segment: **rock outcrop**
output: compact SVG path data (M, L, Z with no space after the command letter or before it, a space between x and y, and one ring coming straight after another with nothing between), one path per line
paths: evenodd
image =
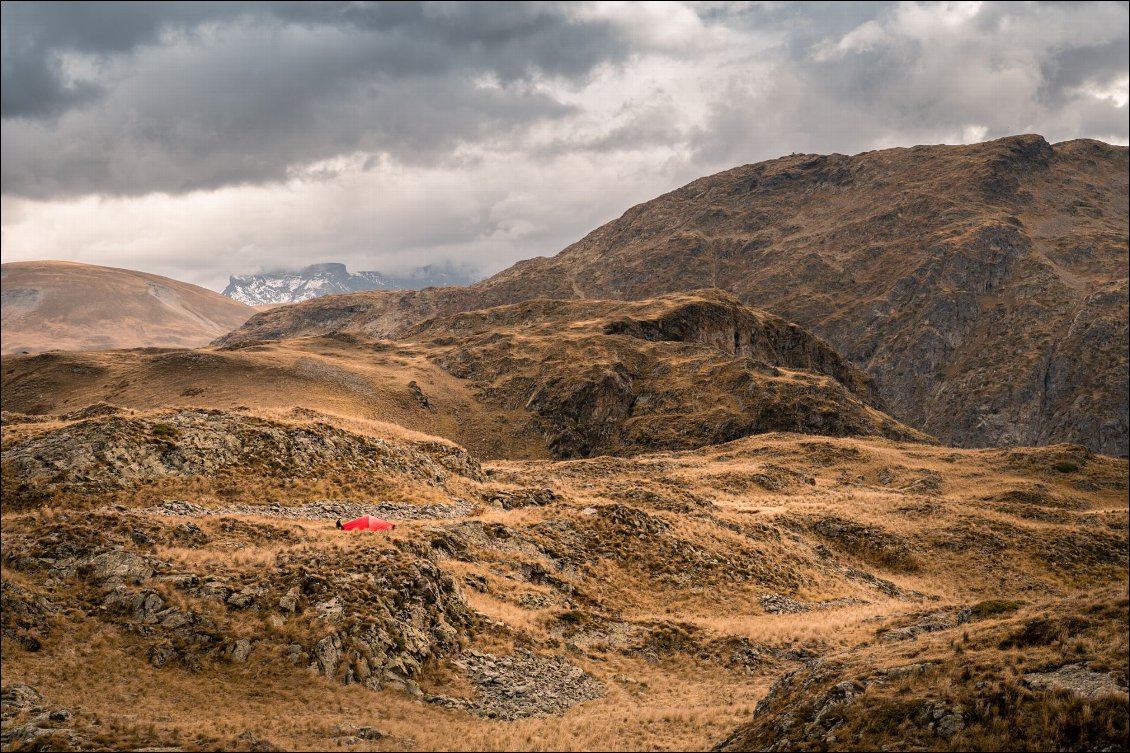
M925 438L881 413L870 379L838 356L830 346L791 323L747 307L720 291L698 291L638 302L568 301L539 300L430 320L399 333L400 341L428 343L432 360L457 377L469 380L481 398L507 408L522 408L536 415L531 428L541 434L554 456L562 458L696 447L772 430L831 435L877 434L902 440Z
M33 687L21 684L5 685L0 693L0 743L4 750L25 751L52 750L56 751L87 750L94 746L93 740L73 729L75 713L71 709L54 707Z
M360 683L370 687L411 688L426 661L457 652L474 619L453 580L427 559L384 542L349 552L291 550L279 555L271 567L260 573L241 573L213 567L190 572L152 554L151 544L170 537L167 529L124 514L61 515L56 529L32 528L5 536L3 566L33 577L48 576L71 587L72 604L79 603L94 616L140 637L147 662L158 667L174 664L195 668L214 662L241 664L256 652L284 653L292 661L342 683ZM236 626L239 613L253 613L275 622L276 630L245 635ZM5 583L5 622L11 603L36 603ZM21 615L13 620L15 629L24 628L29 620Z
M994 609L964 609L959 618L936 614L915 623L922 629L901 639L918 641L910 664L897 645L881 642L878 647L845 652L832 659L817 658L777 679L755 708L752 719L714 747L715 751L852 750L982 750L993 736L1006 735L1015 748L1047 747L1062 750L1105 750L1123 747L1128 723L1126 679L1100 661L1098 669L1077 662L1017 676L992 658L1000 645L1016 650L1009 661L1016 664L1060 662L1067 652L1046 639L1025 643L1000 639L1015 626L996 622ZM1037 622L1052 624L1056 637L1093 638L1118 625L1101 628L1092 621L1074 616ZM1070 720L1081 718L1097 720L1082 725ZM1089 606L1092 613L1104 611L1106 606Z
M455 474L475 478L482 474L477 462L458 446L438 442L396 443L344 431L323 423L292 425L219 411L183 410L133 417L115 415L86 419L12 443L3 449L4 503L20 506L21 495L34 489L38 495L52 490L90 492L129 489L164 479L212 478L226 474L283 479L317 479L329 471L392 477L423 486L440 486Z
M426 695L426 701L450 708L463 709L484 717L511 720L526 717L560 714L579 703L603 696L603 685L588 673L558 656L544 657L522 649L508 656L498 656L470 650L454 662L468 674L476 693L470 698L458 698L442 695Z
M167 490L175 495L178 483L191 485L196 478L217 488L226 487L225 496L260 501L255 491L264 484L305 497L301 486L317 487L328 479L340 479L341 484L371 484L374 491L402 494L408 489L442 491L454 478L482 478L478 461L457 445L436 441L391 441L346 431L322 422L290 424L216 410L167 410L147 415L112 415L83 419L8 443L2 453L3 501L6 510L34 507L55 495L70 495L71 502L98 493L124 492L161 482L172 484ZM338 518L359 508L339 507Z

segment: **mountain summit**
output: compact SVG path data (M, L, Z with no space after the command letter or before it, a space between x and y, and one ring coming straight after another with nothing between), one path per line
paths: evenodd
M259 305L293 303L325 295L360 292L374 290L411 290L436 286L467 285L474 279L450 265L442 266L430 265L419 267L403 277L388 276L376 271L349 272L345 264L330 262L310 265L296 272L283 271L243 276L231 276L223 295L249 305Z
M973 145L897 148L854 155L795 155L739 167L704 178L631 209L552 257L529 259L468 288L373 294L286 313L291 321L259 315L238 330L235 337L264 339L332 329L331 318L375 336L430 317L537 298L638 299L701 288L724 288L746 303L794 321L822 337L875 379L881 399L895 417L950 444L965 446L1074 442L1120 456L1128 452L1127 202L1128 148L1085 139L1051 145L1038 135L1021 135Z

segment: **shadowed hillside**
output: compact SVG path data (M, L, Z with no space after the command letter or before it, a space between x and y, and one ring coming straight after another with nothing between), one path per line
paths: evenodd
M948 443L963 446L1078 442L1098 451L1124 455L1128 452L1127 236L1128 232L1127 148L1084 139L1053 145L1030 134L967 146L924 146L846 155L793 155L708 176L632 209L551 258L530 259L470 288L367 294L322 300L258 315L231 337L265 339L335 331L360 331L383 337L429 317L534 298L645 298L667 292L709 287L725 288L749 304L795 321L822 337L874 378L880 395L895 417Z

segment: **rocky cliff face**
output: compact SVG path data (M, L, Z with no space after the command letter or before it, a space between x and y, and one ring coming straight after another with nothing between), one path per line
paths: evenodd
M432 359L453 375L469 380L481 399L511 408L520 407L536 415L532 428L541 433L553 455L563 458L694 447L775 430L840 436L876 434L902 440L926 438L879 411L870 378L838 356L830 346L792 323L747 307L721 291L698 291L637 302L573 302L540 300L435 319L400 334L403 340L429 342L435 349Z
M557 280L555 294L631 298L708 283L731 290L742 299L811 328L873 376L893 415L950 443L961 445L1022 444L1074 441L1108 453L1127 454L1127 149L1088 140L1051 145L1038 136L1021 136L972 146L896 149L848 157L801 155L748 166L705 178L626 213L549 260L536 260L503 273L489 283L512 292Z
M430 316L541 297L637 299L673 291L715 286L814 331L872 376L892 415L949 443L964 446L1077 442L1099 451L1122 455L1128 453L1127 202L1128 149L1088 140L1052 144L1030 134L969 146L929 146L845 155L795 155L718 173L633 208L553 257L530 259L470 288L356 296L292 311L271 312L248 321L237 336L270 338L364 323L372 334L387 334Z

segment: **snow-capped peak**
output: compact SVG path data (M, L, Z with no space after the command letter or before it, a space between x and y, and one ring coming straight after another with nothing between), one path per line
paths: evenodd
M404 277L391 277L375 271L349 272L343 263L321 263L308 266L297 272L278 272L230 277L228 286L222 291L223 295L251 306L258 305L292 303L326 295L378 290L415 289L437 286L465 285L474 281L473 277L448 265L444 267L427 266L419 267Z

